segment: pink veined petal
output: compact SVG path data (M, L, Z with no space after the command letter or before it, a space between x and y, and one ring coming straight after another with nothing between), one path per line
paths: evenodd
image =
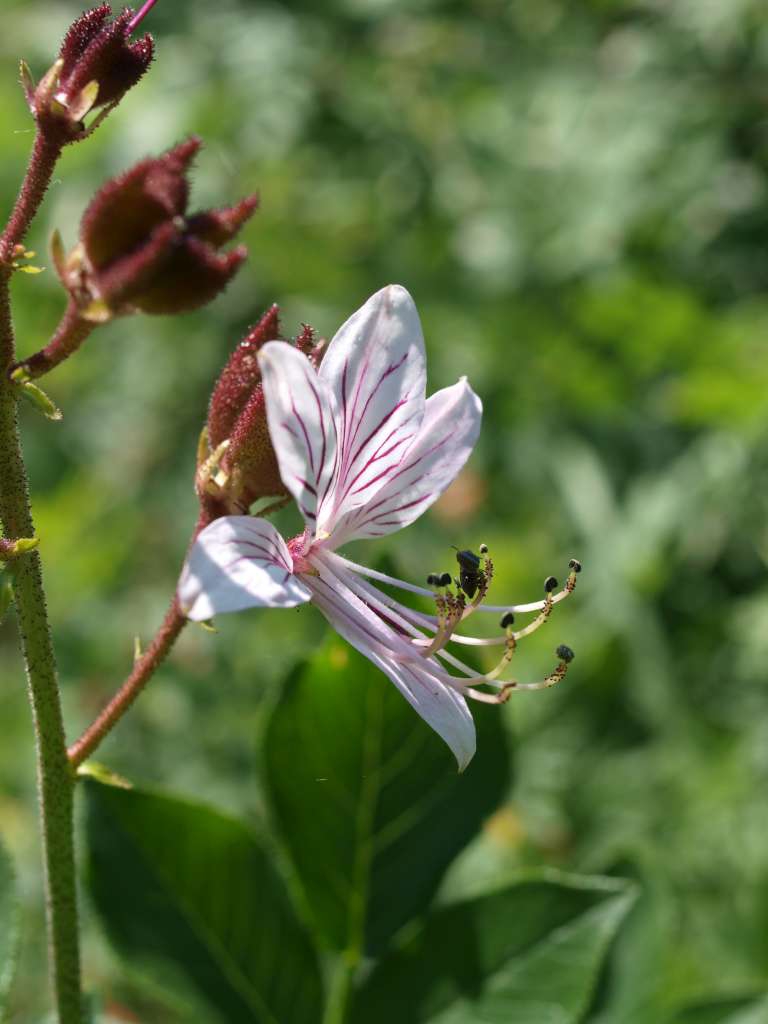
M417 712L441 737L455 754L460 772L464 770L475 753L476 745L475 727L464 697L437 676L438 667L414 653L412 657L405 657L403 651L411 651L408 640L394 631L350 592L341 580L328 573L327 565L319 565L321 577L306 577L312 593L312 600L340 635L385 673Z
M385 483L365 506L351 511L338 521L333 532L333 547L352 539L385 535L411 523L435 501L457 475L469 457L478 438L482 415L482 403L463 377L454 385L437 392L427 400L425 413L419 433L407 450L401 463L390 475Z
M268 520L242 516L230 516L217 519L203 530L195 541L183 568L178 587L178 599L185 615L195 621L204 621L219 613L231 612L250 607L293 607L309 600L311 593L294 573L292 557L282 537Z
M338 418L339 458L335 473L332 502L323 512L320 530L330 534L337 519L349 510L366 504L396 469L417 433L424 414L426 375L424 344L419 318L411 296L402 286L390 285L375 293L339 330L331 342L320 366L319 375L333 390Z
M330 508L338 458L337 427L334 398L328 383L320 378L306 356L287 343L275 341L264 345L259 354L270 436L275 450L282 480L295 499L310 530L315 532L323 509Z

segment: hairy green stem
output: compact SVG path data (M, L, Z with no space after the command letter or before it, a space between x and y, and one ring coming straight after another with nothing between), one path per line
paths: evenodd
M9 562L36 737L39 799L46 886L46 902L51 968L59 1024L82 1024L77 900L73 829L73 776L69 766L53 648L49 629L39 553L35 550ZM15 387L7 376L15 357L9 288L10 268L0 266L0 518L6 538L11 539L34 536L27 478L18 428Z

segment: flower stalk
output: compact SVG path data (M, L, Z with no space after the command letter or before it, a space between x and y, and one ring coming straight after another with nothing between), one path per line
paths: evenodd
M98 325L95 321L83 319L76 303L71 297L59 324L47 345L42 349L13 369L12 374L15 380L25 380L37 378L47 373L74 353Z
M147 649L136 661L132 671L114 696L94 721L68 750L69 765L75 770L88 758L131 707L156 670L169 653L187 621L181 612L175 595L161 626Z

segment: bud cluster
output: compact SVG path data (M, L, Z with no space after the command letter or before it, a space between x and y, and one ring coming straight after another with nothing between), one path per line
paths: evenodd
M134 42L129 41L135 22L133 11L127 7L113 21L111 6L105 3L84 13L72 24L63 41L58 58L36 87L26 66L22 63L22 82L30 110L41 127L57 135L61 142L77 141L88 133L82 121L89 112L99 110L99 122L143 76L152 61L154 49L152 37L148 34Z
M60 279L73 298L83 319L102 322L124 313L175 314L203 306L224 289L246 257L244 246L222 254L218 249L232 238L257 208L257 196L251 196L230 207L186 215L189 192L188 169L201 144L194 136L156 158L147 158L103 186L86 209L81 222L80 241L67 256L58 236L54 238L53 257Z

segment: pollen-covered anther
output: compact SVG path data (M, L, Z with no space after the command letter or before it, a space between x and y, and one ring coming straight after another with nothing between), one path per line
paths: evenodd
M571 593L576 588L577 576L582 570L582 564L578 559L572 558L568 563L570 572L566 581L564 589L567 593Z
M572 649L566 645L559 645L555 653L560 660L554 670L541 680L533 682L520 682L516 680L510 680L501 684L497 693L488 693L469 686L463 691L469 696L476 700L487 703L499 704L504 703L508 700L513 690L528 691L547 689L561 682L567 673L568 668L575 655ZM480 684L486 682L493 683L498 669L484 677L479 677L470 681ZM511 658L511 651L505 651L505 655L502 661L503 665Z

